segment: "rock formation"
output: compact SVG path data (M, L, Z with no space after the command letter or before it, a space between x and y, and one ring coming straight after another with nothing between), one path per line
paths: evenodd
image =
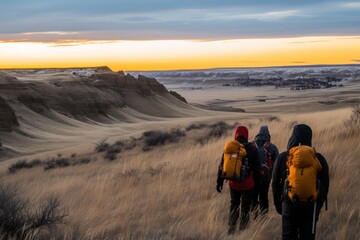
M109 113L114 110L128 106L139 112L150 114L147 110L142 107L142 101L147 103L149 98L156 99L156 96L163 96L167 98L174 98L173 94L170 94L168 90L154 78L150 78L140 75L136 78L130 74L125 75L122 71L118 72L113 72L105 66L98 69L91 69L87 72L86 69L64 70L55 69L43 70L12 70L0 72L0 106L1 110L0 123L1 130L11 131L18 124L14 110L9 106L12 104L22 104L34 112L42 115L47 116L49 112L54 111L72 118L80 120L89 119L98 119L99 116L107 117ZM182 101L186 102L178 96L174 96Z

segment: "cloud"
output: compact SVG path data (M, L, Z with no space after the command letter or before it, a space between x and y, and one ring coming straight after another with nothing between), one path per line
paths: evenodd
M350 61L360 63L360 59L353 59Z
M360 2L347 2L349 3L344 3L340 4L341 7L355 9L360 9Z
M164 11L130 14L126 14L112 15L107 17L108 21L109 20L120 22L124 21L130 23L140 22L144 23L155 22L197 22L220 21L250 20L267 21L276 21L285 19L291 17L303 17L299 10L293 10L275 11L263 12L255 11L252 13L243 9L239 8L221 8L219 9L186 9L174 10L170 12L162 12Z
M59 40L51 43L50 47L61 47L76 46L83 45L98 44L102 44L115 43L119 41L97 41L85 39L78 39L76 40Z
M298 61L294 61L290 63L294 64L305 64L308 62Z
M24 42L28 42L31 40L27 39L10 39L6 40L0 40L0 43L17 43Z
M329 40L310 40L308 41L300 41L290 42L290 44L300 44L315 43L320 43L329 42Z
M299 17L304 15L300 15L300 14L298 10L289 10L287 11L279 11L269 12L254 14L245 15L245 17L247 17L250 19L255 19L261 21L276 21L284 19L291 17Z
M25 32L20 34L27 35L74 35L79 33L77 32L69 32L53 31L46 31L48 32L44 31L46 32Z
M310 1L310 0L282 2L281 4L277 1L215 0L184 0L180 1L158 0L149 1L145 0L120 1L116 0L99 1L95 0L82 0L74 1L70 0L54 1L32 0L13 0L2 4L0 19L0 40L26 38L33 41L55 42L59 40L85 39L94 40L141 40L174 39L226 39L249 38L278 37L313 36L360 35L360 26L359 10L348 11L354 2L347 2L348 8L340 7L338 2L330 2L324 0Z

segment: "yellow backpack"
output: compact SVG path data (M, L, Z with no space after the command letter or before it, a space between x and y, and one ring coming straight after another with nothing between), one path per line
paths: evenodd
M299 201L303 202L310 201L315 201L317 198L317 175L319 171L321 171L322 167L319 161L316 156L316 152L314 148L304 145L295 147L290 149L286 164L288 169L288 173L287 180L286 184L287 194L291 201L295 202Z
M244 173L242 173L242 165L244 170L245 164L243 167L243 160L247 153L245 148L244 145L235 140L230 140L228 141L227 141L224 147L224 153L223 157L224 159L222 171L222 176L224 179L231 180L240 181L244 179Z

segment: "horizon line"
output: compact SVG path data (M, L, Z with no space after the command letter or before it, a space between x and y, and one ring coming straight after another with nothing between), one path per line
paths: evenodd
M114 71L113 69L106 65L98 66L92 66L70 67L39 67L29 68L25 67L13 68L1 68L0 66L0 71L19 70L58 70L65 69L63 70L78 69L94 69L107 68L111 70L113 72L121 72L119 71L128 72L160 72L183 71L198 71L215 70L219 70L242 69L251 69L274 68L290 68L313 67L336 67L349 66L360 67L360 63L350 63L348 64L316 64L294 65L281 65L277 66L275 65L271 66L253 67L226 67L204 68L197 68L179 69L159 70L153 69L155 70L116 70Z

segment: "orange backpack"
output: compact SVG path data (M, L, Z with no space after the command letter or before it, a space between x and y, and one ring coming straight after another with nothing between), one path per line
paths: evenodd
M224 153L223 157L224 159L222 171L222 177L225 179L229 180L240 181L244 179L245 177L245 173L243 173L242 169L244 169L245 165L243 165L243 160L247 153L245 148L244 145L235 140L230 140L225 144L224 149Z
M308 146L302 145L304 146L297 146L290 149L286 164L288 169L287 170L288 174L286 182L286 186L287 194L291 201L295 202L299 201L303 202L310 201L316 201L318 193L317 190L317 175L319 171L321 171L322 167L319 161L316 156L316 152L314 148Z

